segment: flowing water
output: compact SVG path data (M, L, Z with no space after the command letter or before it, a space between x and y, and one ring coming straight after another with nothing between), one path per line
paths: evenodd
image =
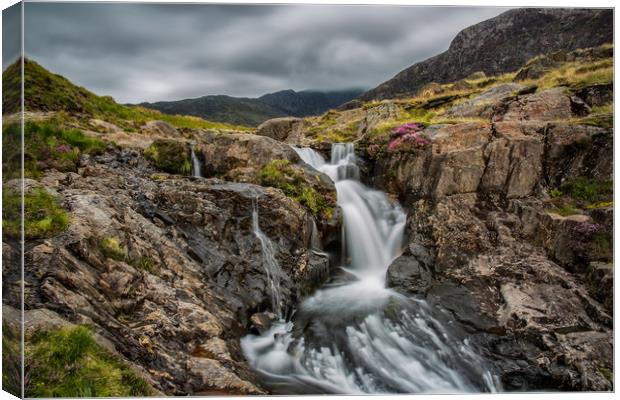
M494 391L498 389L496 380L456 326L446 315L434 309L422 299L406 298L387 288L385 282L388 265L401 251L406 215L397 203L390 201L385 194L367 187L360 182L353 144L333 144L330 162L326 162L320 154L310 149L295 148L303 161L329 176L335 183L339 205L343 212L344 237L343 244L343 262L336 277L301 304L291 320L281 319L261 335L247 335L241 342L244 353L264 384L277 394L322 393L436 393ZM266 238L267 248L264 253L274 252ZM255 233L259 230L255 221Z
M195 153L193 146L192 145L191 150L191 151L192 173L194 177L201 178L203 177L201 171L201 163L199 159Z

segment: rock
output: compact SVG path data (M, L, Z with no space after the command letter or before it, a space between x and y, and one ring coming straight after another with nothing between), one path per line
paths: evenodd
M452 107L445 113L445 116L457 118L490 118L493 112L494 108L501 104L503 100L511 96L524 87L522 85L513 83L507 83L494 86L481 94Z
M589 290L592 296L603 304L611 314L613 311L613 264L600 262L591 262L588 267L586 278Z
M514 79L516 81L521 81L531 79L537 79L541 77L551 70L555 68L560 65L560 60L554 59L552 57L544 56L535 57L535 58L527 62L517 73Z
M196 147L195 151L202 153L205 161L204 169L206 176L225 175L250 182L255 181L259 170L273 160L280 159L287 160L293 163L299 162L299 158L293 149L289 146L269 137L250 134L223 133L205 132L200 143Z
M268 120L259 125L256 131L256 135L266 136L279 141L286 141L289 136L294 135L298 135L299 131L303 128L303 122L302 118L288 117L278 118Z
M98 119L90 119L89 124L94 127L97 131L105 133L115 133L122 132L123 130L114 124L109 122Z
M189 375L187 385L195 389L196 393L202 395L211 394L246 395L253 394L257 395L266 393L249 382L243 380L227 369L219 362L215 360L206 358L191 357L187 363L187 368Z
M179 138L179 133L176 128L164 121L155 120L148 122L140 128L141 133L151 136L157 136L167 138Z
M258 334L262 334L271 328L273 322L277 321L277 316L272 313L264 312L266 313L257 313L252 315L250 319L252 325L251 325L250 329L253 333Z
M576 92L576 96L582 99L588 106L593 107L601 106L609 104L613 102L613 83L607 84L599 84L590 86L580 89Z
M547 136L547 144L545 164L545 175L550 186L555 187L579 177L583 177L594 180L611 180L613 169L612 134L608 129L584 125L577 125L566 123L554 123L549 125Z
M170 173L181 174L189 174L191 167L190 160L190 152L188 144L182 141L171 139L156 139L144 152L145 157L149 159L154 165L157 168Z
M572 117L572 113L570 97L565 93L565 89L561 88L554 88L543 91L523 96L518 96L514 99L497 108L493 117L493 121L526 120L553 121L568 119Z
M407 294L426 294L431 285L432 273L428 266L418 260L415 256L401 255L392 262L389 267L387 273L387 287L394 288L400 292Z

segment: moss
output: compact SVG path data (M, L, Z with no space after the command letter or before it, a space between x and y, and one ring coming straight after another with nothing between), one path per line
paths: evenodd
M99 247L105 257L120 261L125 261L127 258L127 251L124 247L120 242L118 238L111 236L102 238L99 242Z
M603 367L599 367L598 369L601 374L607 380L612 384L613 384L613 372L611 369Z
M24 195L24 218L23 225L25 238L29 239L50 237L60 233L67 229L69 225L69 218L67 213L60 205L58 200L52 195L42 188L37 188ZM16 193L11 189L4 187L3 192L3 230L5 234L17 238L21 237L21 232L22 224L21 220L22 204L20 193Z
M150 385L133 371L123 362L106 351L96 342L89 328L82 326L78 326L49 331L39 331L26 341L26 354L31 360L31 365L28 372L30 378L26 390L26 397L113 397L146 396L154 394Z
M144 156L152 162L155 167L164 171L175 174L189 175L191 172L191 168L190 153L185 143L176 140L166 139L157 139L146 149L144 151Z
M318 191L308 183L311 178L307 176L303 170L295 167L287 160L273 160L261 169L258 176L260 184L264 186L270 186L282 190L284 194L298 202L309 210L314 216L329 219L333 213L334 201L325 194L323 194Z

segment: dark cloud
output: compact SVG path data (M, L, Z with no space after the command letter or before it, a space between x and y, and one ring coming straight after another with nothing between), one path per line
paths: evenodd
M26 54L50 69L97 93L111 95L122 102L134 102L177 99L212 94L227 94L237 96L255 96L282 89L332 89L356 87L373 87L415 62L444 51L459 30L500 13L505 9L495 8L363 6L150 4L86 3L25 3Z

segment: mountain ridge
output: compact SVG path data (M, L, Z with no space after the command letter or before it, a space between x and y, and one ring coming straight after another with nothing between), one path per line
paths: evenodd
M474 73L481 71L488 75L495 75L516 71L530 59L539 55L546 55L559 51L571 51L613 42L613 9L583 9L519 8L507 11L497 16L466 28L457 34L446 51L404 69L393 77L359 96L356 100L367 101L412 96L427 83L446 83L464 78Z
M165 113L193 115L214 121L255 126L269 119L287 116L302 117L321 114L331 108L337 107L353 99L364 91L360 89L347 89L330 91L310 90L297 91L289 89L266 94L256 98L236 97L225 95L210 95L194 98L171 101L148 102L140 103L141 106L158 110Z

